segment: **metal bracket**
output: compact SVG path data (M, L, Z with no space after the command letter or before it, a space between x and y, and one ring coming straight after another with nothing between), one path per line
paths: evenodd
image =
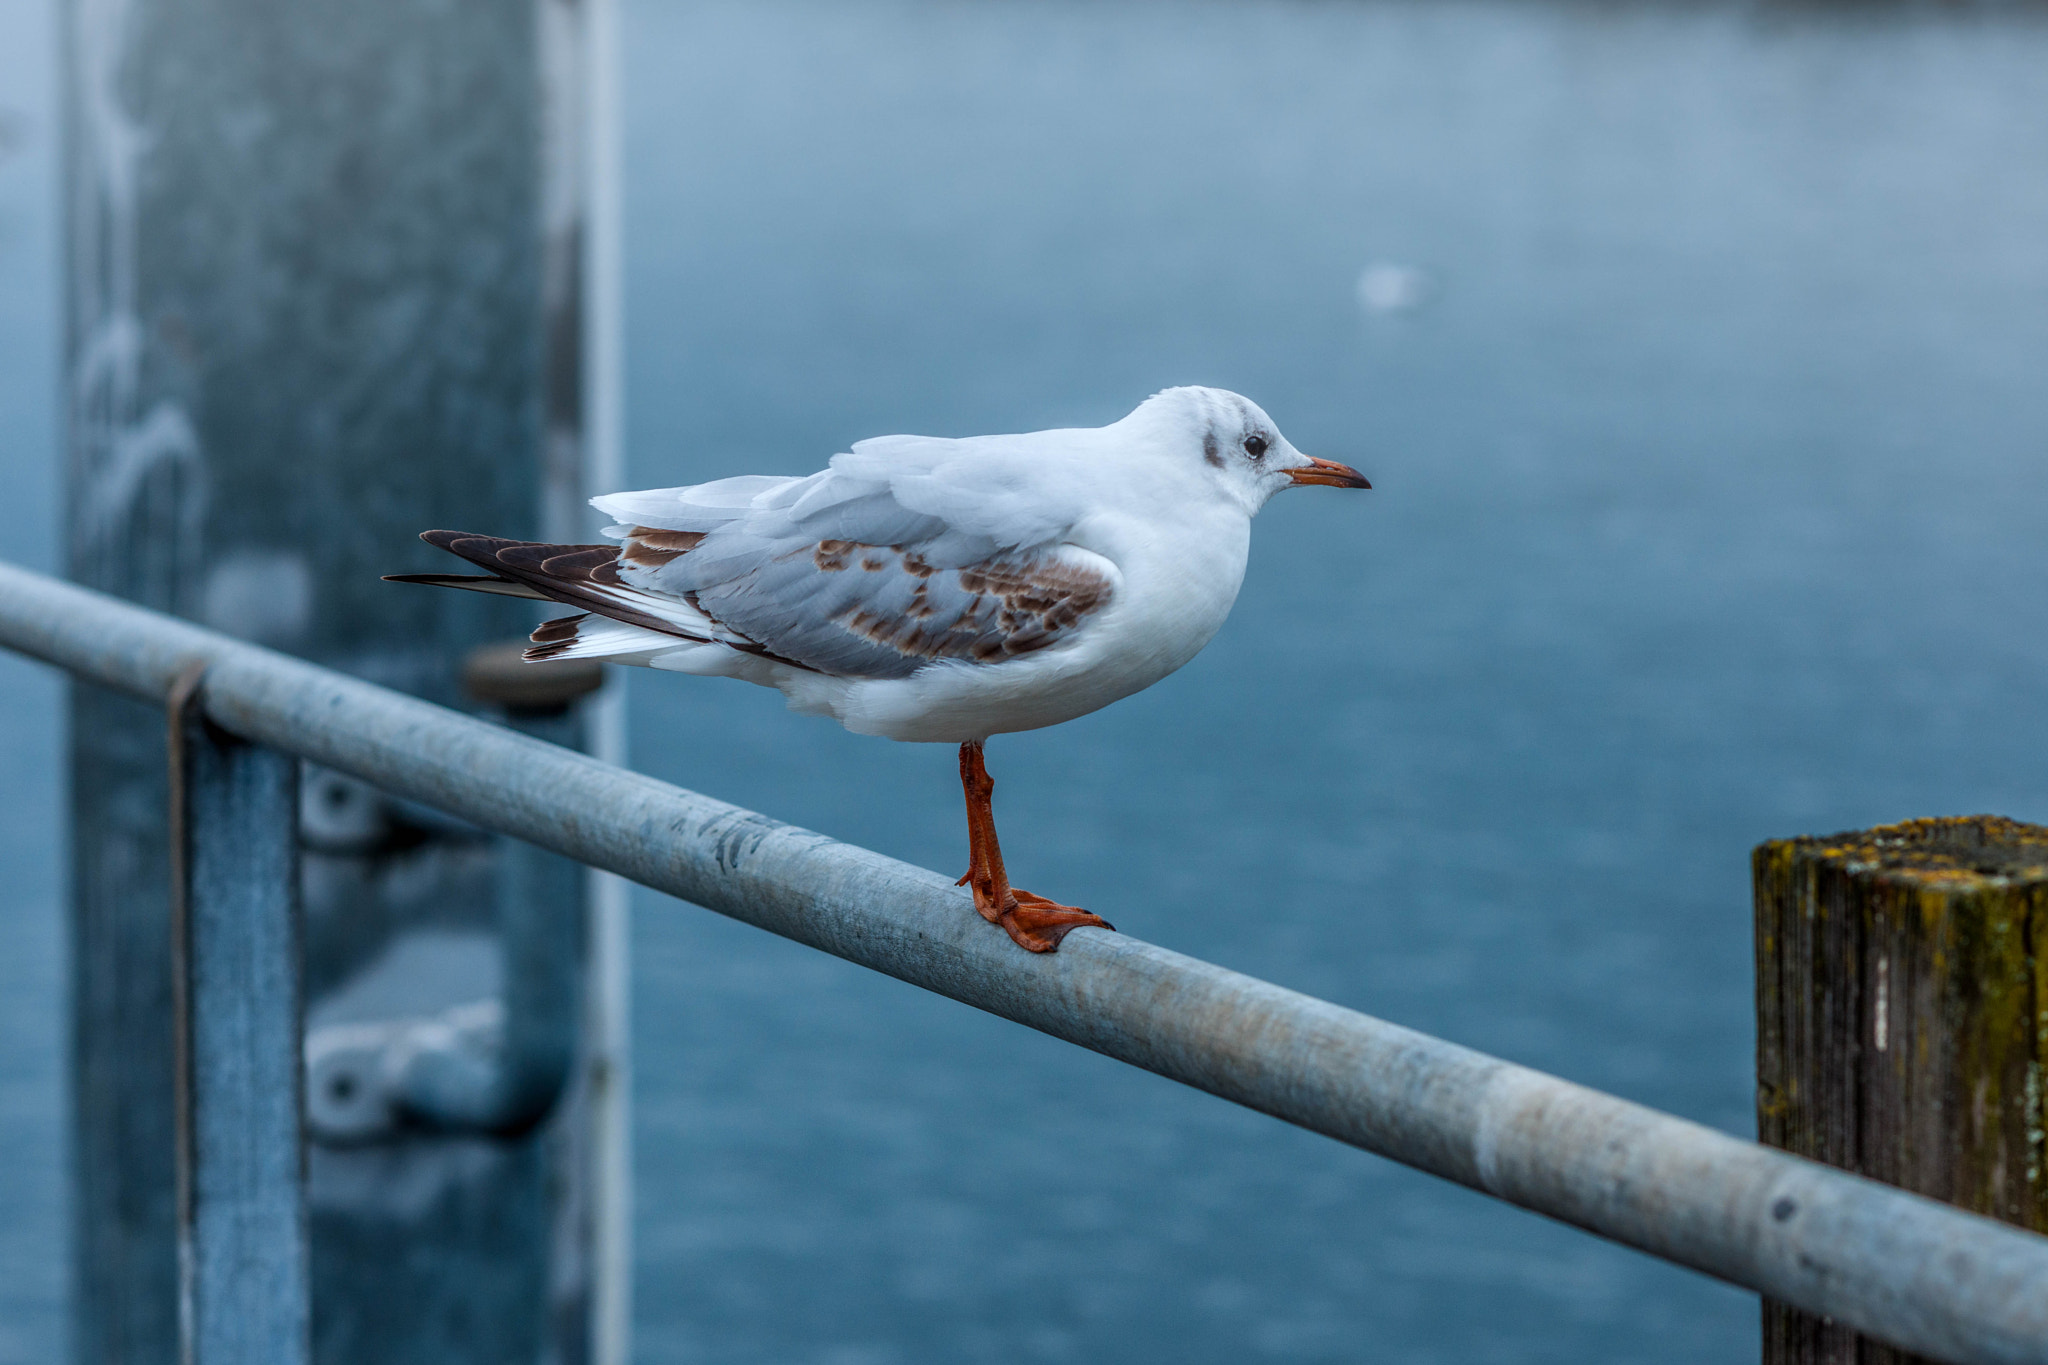
M414 1123L435 1128L472 1127L494 1132L504 1124L503 1103L492 1103L499 1076L507 1070L504 1043L505 1007L499 998L464 1003L426 1018L330 1025L309 1032L306 1045L308 1127L315 1139L332 1144L353 1144L387 1138Z
M583 870L579 864L512 839L498 839L496 909L503 970L502 993L410 1017L329 1023L309 1030L304 1044L307 1082L306 1119L310 1136L331 1146L389 1140L407 1130L517 1135L543 1121L561 1095L573 1068L580 1008L579 971L583 945ZM407 830L430 837L485 838L484 832L331 771L307 772L300 837L309 849L342 854L366 851ZM520 663L516 645L475 651L465 666L465 688L473 697L502 706L511 728L557 742L572 737L569 704L596 685L595 669L538 668Z

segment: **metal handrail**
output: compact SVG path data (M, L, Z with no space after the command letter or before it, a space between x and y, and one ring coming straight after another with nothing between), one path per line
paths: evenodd
M0 563L0 644L139 698L162 702L184 670L207 665L198 705L223 730L345 772L384 789L1211 1093L1824 1316L1913 1351L1967 1365L2048 1365L2048 1239L1955 1209L1124 936L1080 929L1053 955L1025 954L973 914L951 879L45 576Z

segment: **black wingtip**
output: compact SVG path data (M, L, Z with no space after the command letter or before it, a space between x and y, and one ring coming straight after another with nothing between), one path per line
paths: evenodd
M502 576L430 573L420 574L385 575L382 581L413 585L422 585L481 592L498 595L546 601L550 600L546 594L527 583Z

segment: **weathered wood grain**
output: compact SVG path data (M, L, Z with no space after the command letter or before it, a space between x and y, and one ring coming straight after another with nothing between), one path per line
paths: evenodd
M1757 978L1759 1138L1766 1143L2035 1231L2048 1230L2048 1194L2042 1180L2043 969L2035 945L2048 937L2048 828L1990 816L1916 820L1852 833L1766 842L1753 854ZM1840 1325L1765 1301L1764 1365L1885 1365L1921 1359L1858 1336Z

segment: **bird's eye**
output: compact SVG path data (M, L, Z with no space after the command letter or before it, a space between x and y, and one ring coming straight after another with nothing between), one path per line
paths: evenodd
M1255 460L1261 459L1268 449L1268 443L1263 436L1255 434L1245 438L1243 447L1249 457Z

